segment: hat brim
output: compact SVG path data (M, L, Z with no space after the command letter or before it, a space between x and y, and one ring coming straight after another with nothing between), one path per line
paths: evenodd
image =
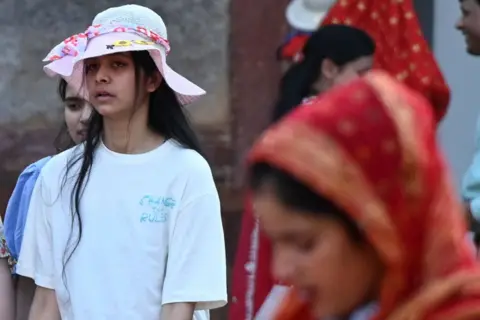
M290 26L298 30L310 32L316 31L319 27L321 22L326 15L328 11L313 11L306 8L302 0L292 0L288 6L286 12L286 18Z
M148 51L167 84L176 94L180 102L184 105L194 102L199 97L207 92L176 72L166 63L166 51L162 46L147 40L139 35L132 33L119 33L113 32L97 36L89 41L86 50L82 55L77 57L67 56L61 58L50 63L43 68L48 76L61 76L69 83L76 85L81 84L83 80L83 60L87 59L121 52L138 51Z

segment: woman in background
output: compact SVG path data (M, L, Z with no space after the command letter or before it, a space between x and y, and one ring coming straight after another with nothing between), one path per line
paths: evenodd
M461 213L462 209L450 180L450 174L436 141L436 121L432 106L420 95L381 72L373 72L347 85L333 89L322 96L306 103L267 130L254 146L249 157L253 202L260 224L275 248L272 260L272 270L276 278L291 285L279 308L273 308L276 320L344 319L411 320L441 319L464 320L480 319L480 271L465 235L466 227Z
M27 320L34 293L35 285L32 279L16 275L15 268L15 264L18 259L22 245L23 237L28 210L34 186L41 171L45 164L50 160L51 156L47 156L28 166L20 175L11 197L8 203L5 215L5 236L7 245L10 251L15 282L16 320ZM92 110L90 104L82 98L78 89L61 79L58 86L58 93L64 106L64 125L54 143L55 148L57 152L61 152L76 144L84 140L88 121Z

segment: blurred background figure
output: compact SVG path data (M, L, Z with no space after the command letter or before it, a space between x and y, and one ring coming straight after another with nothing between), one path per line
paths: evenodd
M293 0L288 5L285 14L288 25L290 30L284 42L277 51L277 57L281 63L283 71L287 71L292 63L298 61L298 56L309 37L313 32L317 30L322 20L325 16L335 0Z
M307 34L303 31L298 33L279 49L279 57L290 63L280 82L279 95L273 111L272 120L276 121L300 104L305 98L326 92L334 85L350 81L370 70L373 66L384 70L427 98L435 108L436 120L440 121L446 113L450 92L423 35L411 0L386 3L380 0L369 0L361 3L345 1L340 1L331 6L324 1L318 6L330 11L321 14L319 10L308 12L308 8L314 8L300 1L293 1L287 8L287 19L291 25L304 30L312 27L313 21L322 25L318 31ZM269 293L274 301L278 297L275 292L283 288L273 286L274 282L270 274L271 251L269 242L264 237L252 213L249 201L247 197L233 279L233 293L235 300L231 315L243 317L242 308L247 308L247 315L257 311L264 301ZM268 288L276 288L271 293ZM397 26L403 26L401 31Z
M465 204L465 208L467 219L470 223L470 228L475 234L475 242L478 248L480 241L480 119L478 119L475 137L475 153L470 165L463 178L462 185L462 194ZM455 26L464 36L466 47L466 51L471 55L476 57L480 55L480 0L460 0L460 6L462 15L458 20Z
M19 257L22 245L27 215L34 187L42 169L53 156L50 155L36 161L25 168L18 178L17 183L9 200L5 214L5 235L6 241L11 257L13 278L15 285L15 298L16 320L27 320L35 291L35 284L33 279L21 276L16 273L16 263ZM88 121L92 112L92 107L83 97L84 93L79 87L68 85L66 81L61 78L58 82L57 92L63 107L64 120L59 133L53 143L55 150L60 153L82 142L85 138Z

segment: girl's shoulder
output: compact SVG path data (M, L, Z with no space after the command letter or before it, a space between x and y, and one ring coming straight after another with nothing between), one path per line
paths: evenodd
M78 162L75 160L81 159L83 152L83 144L80 144L55 155L45 164L42 170L42 176L46 175L50 175L54 173L54 172L58 172L64 169L68 163L73 163Z
M52 157L53 156L47 156L27 166L23 171L20 176L29 176L38 175L43 168L48 162Z
M52 157L51 156L47 156L27 166L22 172L19 176L16 185L15 189L24 189L25 187L26 186L31 184L34 185L42 170Z

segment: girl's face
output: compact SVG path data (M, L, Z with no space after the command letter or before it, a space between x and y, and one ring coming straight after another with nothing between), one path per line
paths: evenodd
M91 103L98 113L107 118L130 117L137 110L147 105L149 93L155 91L157 87L153 81L145 77L143 71L140 72L139 77L138 89L136 79L135 66L130 52L124 52L88 59L85 62L86 81Z
M370 56L366 57L362 57L348 63L342 67L338 69L333 79L333 86L346 83L360 77L372 69L373 65L373 57Z
M68 85L66 89L65 95L64 106L64 113L65 121L69 134L73 141L77 144L83 141L86 137L86 132L89 120L91 115L92 109L90 104L86 101L78 96L78 92Z
M350 62L341 67L337 66L333 61L326 59L322 64L320 76L315 84L313 89L318 92L323 92L337 85L346 83L360 77L372 69L373 65L373 56L365 56Z
M257 192L254 197L254 208L264 230L271 240L273 245L272 273L279 280L285 283L296 287L310 304L316 317L321 318L340 317L347 316L358 308L376 299L382 275L382 264L373 248L367 243L356 243L348 233L346 228L338 221L319 214L310 214L285 206L272 192L266 188Z

